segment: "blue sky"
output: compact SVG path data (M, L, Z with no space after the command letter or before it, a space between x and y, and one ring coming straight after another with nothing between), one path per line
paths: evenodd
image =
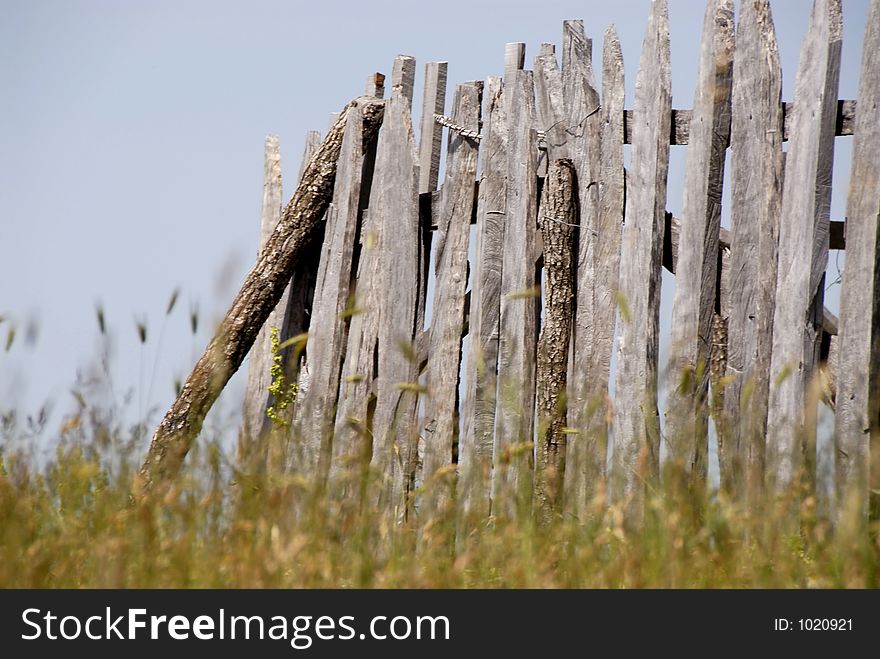
M0 412L16 407L20 414L33 413L48 400L54 402L49 431L55 431L73 402L69 392L78 372L97 362L100 352L94 305L103 304L113 347L111 364L116 398L133 389L128 415L141 416L154 406L153 423L172 401L174 377L184 378L253 262L259 234L263 141L267 132L280 135L286 199L291 195L307 129L326 130L329 114L360 93L369 72L389 72L395 54L415 55L420 66L431 60L449 61L450 97L455 83L501 73L505 42L526 41L528 69L541 41L560 42L563 19L582 17L599 59L604 28L614 22L620 34L626 67L627 107L631 106L636 67L651 0L505 2L286 2L51 0L0 0L0 301L2 344L11 323L19 329L10 351L0 350ZM674 106L691 107L704 5L703 0L669 0ZM809 19L810 0L777 0L772 4L784 71L784 99L791 100L799 48ZM840 98L856 98L867 0L843 0L845 29ZM832 216L843 220L851 138L838 138ZM680 211L685 148L672 147L668 209ZM141 348L135 327L136 318L147 320L149 342ZM179 303L161 330L169 295L180 287ZM198 305L201 321L197 336L190 334L189 306ZM231 414L239 404L241 377L224 407ZM663 293L666 320L672 305L671 278L666 277ZM837 292L829 291L829 306L837 306Z

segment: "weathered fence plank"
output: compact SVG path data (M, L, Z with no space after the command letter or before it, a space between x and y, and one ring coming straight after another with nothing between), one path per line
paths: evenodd
M851 181L848 200L846 229L848 248L842 281L837 373L836 456L836 470L839 507L853 505L864 511L866 506L875 520L880 515L880 158L880 46L880 0L873 0L870 7L864 42L856 119Z
M671 85L667 4L665 0L654 0L643 46L637 79L634 109L634 139L631 170L627 180L627 200L620 261L619 301L621 319L618 341L618 356L613 423L614 446L611 484L614 500L627 502L633 516L638 516L642 507L645 483L656 479L659 475L660 432L656 398L660 292L671 113Z
M609 419L608 390L616 308L615 297L618 286L618 271L624 211L623 126L624 91L624 72L621 48L616 30L612 27L605 32L603 50L602 99L598 178L599 207L592 226L580 228L580 241L592 241L592 270L587 260L578 270L578 290L582 303L578 305L578 317L584 327L575 329L569 385L569 425L574 432L568 437L565 479L565 505L567 510L582 519L594 493L604 480ZM572 43L578 43L577 32L569 31ZM592 306L592 319L583 317ZM579 182L579 186L591 186L591 181ZM588 93L587 106L594 100ZM579 58L572 56L568 61L574 63Z
M286 301L290 293L286 290L279 304L272 312L258 335L250 354L247 381L244 399L242 425L239 442L239 460L247 463L258 457L250 454L269 427L269 421L266 411L272 400L267 390L271 383L270 370L272 363L270 332L273 326L286 333ZM281 215L282 197L282 180L280 146L278 136L270 135L265 139L264 156L264 171L259 250L263 248ZM311 156L310 149L313 145L310 133L306 141L305 161Z
M787 157L780 218L779 261L772 345L770 402L768 416L768 445L767 466L770 478L778 491L784 491L805 465L807 471L815 461L815 425L806 422L815 415L808 412L817 402L806 400L807 390L818 364L824 291L824 273L827 261L830 202L837 93L841 50L840 0L815 0L808 32L803 44L797 77L791 139Z
M426 482L439 470L453 462L453 447L458 434L458 387L468 263L468 247L473 201L473 184L477 170L478 142L450 129L447 152L447 163L442 191L438 228L434 249L436 278L426 374L427 394L424 399L424 452L423 476ZM468 130L479 132L482 82L470 82L458 86L454 102L454 122ZM447 504L449 500L448 481L429 484L424 511L429 514Z
M723 448L718 457L722 487L733 494L747 493L755 501L763 487L773 322L776 292L779 221L782 191L782 113L781 108L782 74L769 0L742 3L735 48L731 132L731 302L728 326L727 375L729 381L724 393L724 412L717 427Z
M482 518L489 514L495 413L502 260L506 212L507 166L506 156L508 137L501 78L490 76L486 80L482 161L477 206L476 248L469 318L470 339L466 369L466 391L462 414L464 418L464 433L459 444L459 459L460 477L458 490L463 514L468 517L473 513Z
M503 505L511 504L529 490L534 416L536 327L535 254L537 192L537 157L533 73L517 70L511 77L512 83L506 92L509 135L507 162L506 224L503 247L498 382L498 399L496 417L494 492Z
M415 70L415 58L400 55L394 62L391 97L386 106L385 120L379 134L375 170L369 204L370 214L380 229L381 283L379 292L378 387L373 429L373 446L372 465L382 482L377 494L379 507L400 519L404 513L404 505L415 456L415 418L417 402L418 365L412 354L418 299L420 227L419 222L419 172L418 155L412 130L411 108Z
M544 185L539 215L539 225L543 240L544 272L544 313L537 349L536 391L538 424L538 444L536 452L535 497L542 518L547 521L560 509L565 465L566 435L566 409L565 400L574 298L573 261L575 229L577 225L577 206L574 167L569 159L550 160Z
M300 436L305 449L304 471L323 480L329 467L333 425L347 328L344 313L348 305L359 210L364 155L361 135L363 119L359 111L349 112L338 163L332 203L328 209L325 233L317 275L315 294L307 350L310 386L300 401Z
M447 84L447 62L428 62L425 67L425 73L419 141L419 194L433 193L437 188L439 174L442 143L442 126L435 121L434 115L444 113ZM428 275L430 268L430 260L432 236L432 228L429 223L421 222L421 237L419 258L420 272L415 326L417 334L424 328L425 321Z
M709 362L715 305L721 206L726 146L729 140L734 31L733 0L708 0L706 8L685 172L681 222L681 240L672 315L668 369L668 403L665 432L674 466L679 469L695 484L705 483L708 476L708 408Z

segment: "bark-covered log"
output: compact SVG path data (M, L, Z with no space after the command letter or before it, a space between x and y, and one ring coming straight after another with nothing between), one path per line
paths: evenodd
M193 442L200 431L206 416L225 385L241 364L265 321L280 299L295 267L310 244L331 200L338 159L349 110L357 105L364 114L364 144L375 138L384 114L384 103L376 98L362 97L347 104L317 151L310 160L294 194L284 211L278 224L210 342L169 410L155 432L147 455L137 475L135 490L142 495L150 494L160 484L174 478Z
M565 438L567 367L574 301L573 272L574 228L577 222L575 174L572 162L566 158L550 162L544 186L539 220L544 246L544 262L546 277L544 288L545 304L544 317L537 349L537 405L539 429L539 444L537 450L536 489L536 502L544 518L548 519L560 508L565 459Z

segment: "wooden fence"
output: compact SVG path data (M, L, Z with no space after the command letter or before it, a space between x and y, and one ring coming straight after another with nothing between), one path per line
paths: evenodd
M582 517L602 497L639 505L647 484L660 477L660 441L667 443L669 462L695 485L707 479L710 414L716 422L722 487L734 496L756 495L815 478L817 400L835 408L836 480L840 493L854 491L863 503L880 485L880 231L880 0L871 0L858 101L838 101L842 19L839 0L816 0L802 49L793 102L783 103L780 64L768 0L743 0L735 26L732 0L708 0L693 109L672 109L666 1L653 0L630 110L624 109L624 69L620 44L613 26L603 36L600 90L595 82L592 44L579 20L563 24L561 59L552 44L544 44L526 71L524 43L506 44L503 76L458 85L446 111L446 62L426 64L418 142L413 131L414 58L395 59L383 123L375 144L362 144L358 111L349 114L332 200L314 262L303 265L269 324L280 326L284 338L308 331L307 346L290 363L299 388L289 440L289 469L325 480L354 464L370 464L381 479L372 502L402 518L414 487L432 480L420 505L427 509L448 503L453 487L462 510L485 516L525 496L545 514L563 510ZM269 352L268 326L252 352L245 413L246 432L265 433ZM834 137L855 135L846 223L829 219ZM277 222L281 197L277 139L267 139L263 235ZM829 248L847 249L839 321L824 307L825 273ZM666 212L669 151L673 145L688 146L681 218ZM658 359L661 270L676 273L668 364ZM731 186L730 230L720 227L724 180ZM657 398L659 378L666 377L668 404L662 433ZM384 75L370 76L366 95L384 97ZM440 172L442 131L448 133L445 169ZM630 166L624 171L624 144L631 144ZM306 159L318 138L310 132Z

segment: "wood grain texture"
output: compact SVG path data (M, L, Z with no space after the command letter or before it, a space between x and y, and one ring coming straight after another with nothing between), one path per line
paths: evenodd
M665 433L673 463L692 482L705 484L708 476L708 411L709 361L715 308L721 205L726 149L729 139L734 36L733 0L709 0L706 7L684 180L681 222L681 236L670 335Z
M391 97L387 103L385 117L378 141L376 163L369 204L371 216L379 227L381 260L379 298L378 363L378 387L373 429L373 451L371 464L380 481L375 500L380 510L397 519L403 519L405 502L414 465L416 443L415 418L418 397L417 392L418 368L412 349L417 315L420 247L419 202L419 166L411 115L415 59L400 55L394 62Z
M624 211L623 124L624 90L624 72L621 45L615 29L611 26L604 35L601 110L598 129L590 123L584 126L586 144L579 140L579 152L589 148L590 157L582 160L581 172L591 179L598 178L598 206L590 228L582 227L579 236L581 247L591 246L583 261L578 259L577 278L578 297L569 383L569 428L575 432L568 437L565 479L565 508L581 519L586 514L588 505L604 479L610 414L608 391L616 309L615 296L618 286L618 271ZM567 23L570 44L580 43L579 31L572 30ZM599 154L598 173L586 173L587 166L594 167L593 155ZM575 62L578 49L571 46L569 62ZM585 93L585 106L596 100L590 93ZM579 187L590 186L592 181L578 179ZM581 193L581 202L594 199ZM587 70L583 74L589 79L591 72Z
M276 327L283 333L287 333L285 303L290 291L286 290L276 308L271 313L256 339L249 355L248 373L244 399L242 422L238 447L238 461L248 469L261 470L265 465L266 456L260 446L260 440L269 429L271 423L265 411L272 403L268 389L271 382L270 369L272 365L271 328ZM273 134L265 139L264 156L264 171L260 229L260 251L264 246L281 216L282 198L282 179L280 145L279 138ZM304 160L309 160L312 141L307 138Z
M738 496L746 493L755 502L763 489L773 323L775 305L783 166L781 94L782 74L769 0L750 0L742 4L738 28L734 64L731 137L731 245L730 258L731 290L726 374L728 381L724 394L724 413L717 426L724 448L718 456L722 486L730 493Z
M494 492L503 506L509 506L531 494L530 474L534 420L536 325L535 256L537 197L537 158L533 72L516 70L507 91L506 109L509 119L509 136L507 158L506 224L503 247L498 381L498 400L496 414ZM508 509L499 513L513 514L515 509Z
M447 85L447 74L448 64L444 62L430 62L426 64L419 138L419 194L432 194L436 192L439 177L442 141L442 126L435 122L434 113L444 114ZM421 219L420 226L421 237L420 241L419 262L420 267L415 327L417 334L423 330L425 323L432 238L432 224ZM419 444L420 452L424 448Z
M644 498L644 484L659 477L659 419L657 409L657 367L659 331L659 309L669 147L668 137L671 117L671 89L667 6L665 0L654 0L643 46L636 84L632 162L627 181L627 200L621 252L619 281L621 316L618 341L618 353L613 422L614 445L611 485L613 500L625 502L633 519L640 516Z
M153 493L157 485L167 484L178 472L209 411L225 385L241 364L269 315L278 303L288 285L292 273L320 227L322 218L330 202L347 113L357 104L365 115L364 142L372 140L382 121L385 104L372 98L362 97L349 103L305 169L302 180L267 243L204 352L184 384L177 398L155 431L150 447L136 478L135 489L141 496Z
M338 163L333 198L328 211L320 262L317 273L315 293L307 349L307 361L310 377L310 386L297 403L300 409L300 440L304 448L303 470L321 481L326 477L330 459L335 415L344 348L347 342L347 327L345 311L348 306L359 211L364 154L362 139L363 119L359 110L349 112Z
M541 519L548 521L561 510L566 450L566 403L565 399L574 299L574 238L578 219L574 167L569 159L550 160L543 189L539 215L539 226L543 240L544 272L544 313L537 347L536 388L538 427L538 445L536 449L535 484L535 500Z
M858 100L842 100L837 100L837 109L834 128L836 136L850 136L854 134L854 125ZM685 109L673 109L669 139L671 145L687 145L689 141L689 135L691 119L691 110ZM790 140L792 132L791 123L795 104L791 102L781 103L784 120L782 132L784 142ZM633 110L624 110L625 144L632 144Z
M481 169L476 211L476 243L469 320L470 339L466 367L465 395L463 407L464 429L459 446L459 497L464 519L474 516L481 518L489 514L494 433L503 248L506 218L507 163L506 159L508 136L501 78L490 76L486 80L484 134L481 144Z
M474 203L473 184L477 171L478 143L450 129L447 150L447 159L434 253L435 283L426 375L427 394L424 398L424 451L423 474L425 481L433 478L437 472L453 463L453 450L458 434L458 394L465 297L468 273L468 249L471 217ZM469 130L479 131L482 82L471 82L457 86L453 118L455 123ZM447 505L450 499L448 480L428 484L423 508L427 515Z
M815 418L815 400L806 400L807 390L818 364L824 292L824 273L827 262L830 202L837 93L841 50L840 0L815 0L810 26L802 47L795 88L795 106L790 144L786 160L780 220L779 255L770 375L771 382L767 428L768 444L767 465L769 476L777 491L784 491L799 474L807 453L807 464L815 464L815 424L808 421Z
M880 158L880 4L880 0L872 0L867 21L861 68L850 190L847 205L847 233L848 247L841 291L840 328L837 373L837 410L835 424L836 474L840 508L850 505L876 519L880 514L880 381Z
M425 75L423 92L422 111L420 122L419 149L420 176L419 187L419 193L431 192L437 188L439 176L442 139L442 127L434 121L434 114L444 114L447 83L448 62L430 62L425 65Z

